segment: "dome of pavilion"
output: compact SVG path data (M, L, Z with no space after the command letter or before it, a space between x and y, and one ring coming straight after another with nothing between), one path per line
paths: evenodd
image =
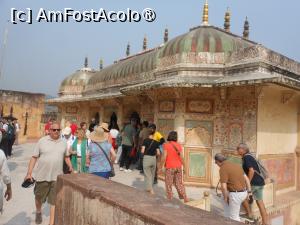
M88 67L87 63L87 59L86 57L84 68L81 69L70 75L62 81L59 89L59 93L57 93L61 96L68 96L81 95L87 83L92 76L95 75L95 71Z
M107 86L106 83L110 83L112 82L117 84L119 81L128 76L136 75L146 73L155 69L157 64L157 60L158 52L154 49L153 49L134 56L119 61L97 72L87 83L86 92L100 87L98 86L94 88L94 85L101 83L103 87Z
M147 82L154 80L157 75L176 67L185 65L185 66L198 68L200 64L208 67L217 65L223 67L233 53L257 45L257 43L248 40L249 30L249 23L244 28L244 36L242 37L231 33L228 15L225 19L224 29L217 28L208 24L208 6L206 2L204 7L203 22L200 26L191 29L186 33L176 37L168 42L168 31L165 31L164 44L152 49L147 49L147 40L145 36L143 46L143 51L137 54L129 56L129 46L127 46L126 57L99 71L95 71L88 70L87 66L83 69L76 72L64 80L61 85L59 95L78 95L87 96L106 92L106 90L119 90L124 86Z
M230 13L229 8L225 14L224 29L213 26L208 23L208 4L206 0L203 10L202 22L200 26L192 28L186 33L169 40L169 34L168 29L165 29L164 38L164 43L152 49L147 49L147 38L144 36L142 51L136 54L130 55L130 45L128 43L125 57L104 68L100 60L100 70L96 71L88 68L86 59L84 68L80 69L63 80L59 89L59 97L51 102L66 102L96 100L138 95L148 95L147 92L155 89L168 88L213 87L228 86L235 84L240 85L246 82L266 82L270 80L280 83L289 82L294 85L293 81L285 81L275 73L270 75L264 71L275 66L280 65L287 68L288 73L300 74L300 65L296 62L285 57L255 42L249 40L250 28L247 16L244 25L244 29L241 36L232 33L230 29ZM264 64L265 68L258 70L260 64Z
M147 81L147 74L152 73L156 70L163 70L165 67L187 62L187 55L191 54L195 55L203 53L222 54L222 61L213 63L225 64L225 57L229 55L232 52L256 45L257 44L242 37L238 36L219 28L212 26L200 26L190 30L190 31L167 42L163 45L123 59L97 72L87 83L85 90L85 94L90 94L108 86L112 87L121 85L138 83L140 78ZM207 58L211 56L203 56ZM135 79L137 75L139 79ZM174 61L173 56L176 56Z
M160 51L159 57L162 58L166 56L170 56L178 54L189 53L198 53L202 52L217 53L227 53L235 51L255 45L255 43L219 28L211 26L200 26L190 30L188 33L179 36L175 38L168 42Z

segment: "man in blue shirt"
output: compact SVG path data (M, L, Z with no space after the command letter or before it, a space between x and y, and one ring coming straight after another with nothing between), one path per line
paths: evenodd
M259 172L260 173L258 165L255 158L251 155L248 146L245 144L239 144L237 148L237 151L240 156L242 156L243 165L242 166L245 173L248 177L250 181L251 185L251 189L253 193L253 196L256 201L258 207L262 218L262 225L267 225L267 214L265 206L263 200L263 190L265 183L264 178L260 176ZM247 201L243 201L243 205L247 211L249 217L252 217L252 212Z

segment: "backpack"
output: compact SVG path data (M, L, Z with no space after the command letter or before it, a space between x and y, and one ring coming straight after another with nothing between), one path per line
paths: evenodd
M15 129L13 125L9 124L8 126L7 133L8 134L6 134L8 139L13 139L15 135Z
M244 154L246 155L244 156L249 155L254 158L255 161L259 169L259 171L254 170L259 176L265 180L269 178L269 174L262 161L258 159L253 155L250 153L246 153L248 154Z
M122 145L122 137L120 133L117 135L115 142L116 141L117 148L118 147Z

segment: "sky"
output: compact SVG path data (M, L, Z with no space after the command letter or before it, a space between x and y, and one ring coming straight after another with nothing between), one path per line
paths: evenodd
M202 12L204 0L166 1L156 0L130 0L114 1L92 0L47 0L0 0L0 68L3 63L0 79L0 89L44 93L49 95L56 96L62 80L79 69L83 67L84 59L87 55L89 62L89 66L95 69L99 69L99 60L103 57L104 67L125 56L127 43L130 42L132 55L142 50L143 39L146 34L148 41L148 48L156 47L163 43L163 34L166 26L169 30L169 40L187 32L193 27L201 25L202 19ZM209 0L209 24L223 28L225 11L229 6L231 13L231 32L242 36L244 20L247 15L250 25L250 40L260 43L271 49L300 62L300 0L289 0L285 1L273 0ZM156 20L152 22L143 21L138 23L130 22L121 23L103 22L85 22L77 23L73 21L62 23L35 22L35 16L41 8L48 10L62 11L66 8L81 11L93 9L97 11L102 8L108 11L127 11L127 8L141 12L146 8L152 8L156 14ZM20 10L32 9L34 20L32 24L23 23L13 24L9 21L11 17L11 7ZM6 38L6 46L2 45ZM8 30L7 37L4 31Z

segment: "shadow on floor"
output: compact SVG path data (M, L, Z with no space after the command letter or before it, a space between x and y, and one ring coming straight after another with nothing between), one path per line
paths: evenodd
M45 217L49 217L50 215L50 205L46 203L43 205L42 211L43 219ZM35 211L31 213L34 215L35 217Z
M17 145L19 146L13 146L12 155L12 156L16 158L17 157L19 157L23 155L23 151L21 150L23 150L21 146Z
M136 178L132 183L131 186L132 186L140 190L145 190L145 185L144 178L141 178L140 177ZM153 187L155 195L162 197L165 197L166 195L165 189L162 187L155 184ZM177 192L176 192L174 197L176 197ZM161 182L163 181L159 181L157 182ZM173 193L174 195L174 192Z
M17 167L19 165L15 162L12 162L8 161L8 165L10 172L14 171Z
M27 216L25 212L20 212L6 223L3 225L30 225L31 223L31 218L28 216Z

